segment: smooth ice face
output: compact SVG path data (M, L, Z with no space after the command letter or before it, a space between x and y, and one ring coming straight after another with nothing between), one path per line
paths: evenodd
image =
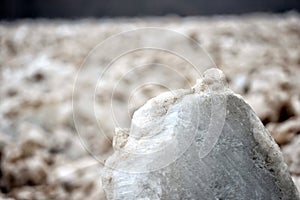
M285 199L290 200L299 199L297 191L287 171L287 167L278 147L251 108L241 98L225 88L223 74L218 70L213 69L206 72L204 76L192 90L180 90L163 94L149 101L134 114L130 134L119 131L115 140L115 153L107 160L103 180L104 188L108 199L263 199Z

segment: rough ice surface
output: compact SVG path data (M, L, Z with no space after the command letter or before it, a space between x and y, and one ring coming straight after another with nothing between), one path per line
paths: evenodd
M190 90L180 90L164 93L150 100L138 110L134 114L130 131L118 129L114 142L115 153L105 162L105 171L102 180L107 199L254 199L284 199L288 200L299 199L298 192L289 174L281 153L274 141L259 119L250 107L243 99L226 88L223 73L216 69L210 69L204 73L204 78L198 81L196 86Z

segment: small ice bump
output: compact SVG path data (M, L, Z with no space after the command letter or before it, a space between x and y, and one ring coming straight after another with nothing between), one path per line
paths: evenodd
M224 91L227 87L226 86L226 79L224 73L220 70L216 68L213 68L209 69L204 72L204 77L201 79L197 79L197 83L196 84L192 89L193 89L195 93L208 92L220 92Z
M113 138L113 148L116 150L123 148L126 145L127 141L127 140L129 136L129 131L131 130L124 128L115 128L115 136Z
M225 77L224 73L220 70L216 68L212 68L207 70L204 72L204 78L205 82L209 85L215 82L220 82L225 83Z

